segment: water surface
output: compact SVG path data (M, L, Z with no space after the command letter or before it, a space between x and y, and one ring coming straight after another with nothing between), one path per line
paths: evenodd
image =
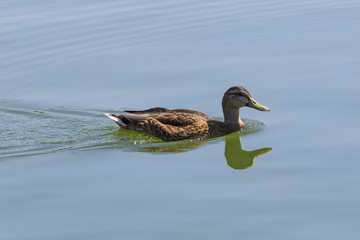
M359 3L353 0L341 1L231 1L116 1L0 1L0 213L0 239L202 239L234 238L257 239L359 239L360 198L358 169L359 125L360 58ZM230 86L244 85L259 102L271 108L271 112L264 113L251 109L242 109L241 114L249 125L246 131L219 138L165 143L149 136L120 130L103 112L120 113L126 109L144 109L152 107L185 108L197 110L217 118L222 118L221 97Z

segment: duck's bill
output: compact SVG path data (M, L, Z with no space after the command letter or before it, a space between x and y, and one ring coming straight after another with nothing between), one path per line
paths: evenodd
M269 111L271 110L267 107L263 105L262 105L252 98L250 98L250 102L248 106L249 107L262 111Z

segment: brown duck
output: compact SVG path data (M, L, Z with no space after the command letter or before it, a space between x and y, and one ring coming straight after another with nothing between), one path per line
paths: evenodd
M185 109L177 109L171 110L164 108L152 108L141 111L124 111L128 113L117 115L106 113L104 114L116 122L122 128L132 130L152 135L165 141L174 141L193 138L216 137L226 135L244 128L245 124L241 120L239 114L239 108L246 106L262 111L271 111L268 107L262 105L255 101L250 94L244 87L239 86L235 86L228 89L225 93L222 100L222 105L224 117L224 122L212 118L203 113L197 111Z

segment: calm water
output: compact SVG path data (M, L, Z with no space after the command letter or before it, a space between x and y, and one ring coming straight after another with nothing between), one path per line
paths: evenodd
M358 239L360 235L359 147L360 89L360 1L344 1L160 1L34 1L2 0L0 7L0 239L22 240L35 239L273 239ZM194 109L222 119L221 99L224 92L233 85L244 85L259 102L271 108L271 112L261 112L251 109L240 110L248 125L244 132L214 139L163 143L152 137L120 130L103 112L121 113L124 109L142 109L156 106Z

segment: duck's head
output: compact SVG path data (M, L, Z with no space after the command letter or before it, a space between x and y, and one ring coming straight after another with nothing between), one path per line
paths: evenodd
M269 111L271 110L267 107L257 102L244 87L239 86L235 86L230 88L226 91L222 100L222 103L223 109L238 109L245 106L256 109L262 111Z

